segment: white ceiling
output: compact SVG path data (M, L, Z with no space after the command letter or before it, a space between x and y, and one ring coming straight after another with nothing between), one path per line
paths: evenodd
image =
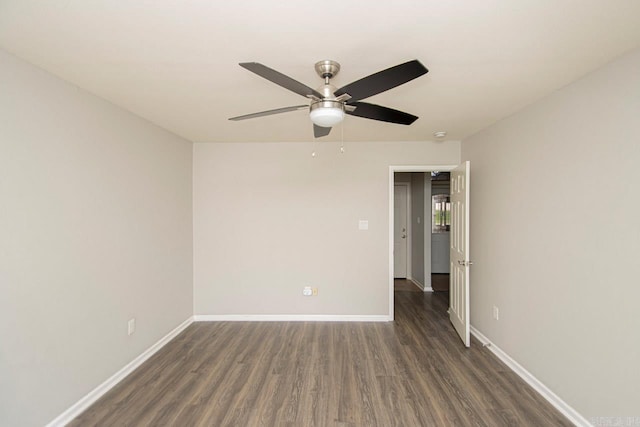
M387 2L368 0L238 0L234 1L198 0L0 0L0 47L52 73L192 141L311 141L312 127L305 110L238 122L227 121L228 117L308 102L303 98L253 74L237 65L241 62L260 62L315 88L322 83L312 66L321 59L336 59L343 67L333 82L337 87L407 60L418 59L431 71L425 76L366 100L415 114L421 118L409 127L348 116L344 124L344 140L430 140L434 131L448 130L448 139L462 139L567 84L640 44L640 0L395 0ZM339 128L322 141L340 139Z

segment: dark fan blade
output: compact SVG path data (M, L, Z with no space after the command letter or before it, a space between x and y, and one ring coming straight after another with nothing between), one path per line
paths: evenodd
M252 72L268 80L289 90L306 97L313 95L319 98L324 97L319 92L279 72L259 63L253 62L246 63L240 63L239 65Z
M349 105L356 107L354 111L346 111L346 114L376 120L399 124L409 125L419 118L408 113L377 105L363 102L348 103Z
M303 109L307 109L310 107L307 105L297 105L299 106L294 106L264 111L245 115L229 118L229 120L236 121L266 116L276 114L299 110Z
M349 103L364 99L406 83L428 72L428 70L417 60L413 60L387 69L363 78L359 80L342 87L335 92L336 97L341 95L347 93L352 97Z
M322 127L314 124L313 127L314 133L314 137L317 138L325 136L329 134L332 128L328 127Z

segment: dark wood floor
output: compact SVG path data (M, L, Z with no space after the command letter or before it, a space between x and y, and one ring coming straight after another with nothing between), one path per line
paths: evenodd
M449 274L431 274L431 284L433 291L442 291L449 292ZM394 289L397 291L403 291L424 292L421 288L412 281L408 279L394 279Z
M444 274L440 273L435 273L431 275L432 289L435 291L444 291L449 292L449 274L447 273Z
M394 289L395 291L418 292L423 292L423 290L416 284L412 281L407 279L394 279Z
M476 341L470 349L464 348L448 321L446 294L396 291L395 323L274 322L270 323L222 322L193 324L75 420L69 426L307 426L569 426L569 422L541 397Z

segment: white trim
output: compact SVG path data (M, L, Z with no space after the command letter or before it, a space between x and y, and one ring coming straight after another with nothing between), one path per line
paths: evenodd
M113 375L82 398L53 420L46 425L46 427L60 427L64 426L70 422L131 373L154 354L163 347L191 324L193 323L193 317L190 317L122 368Z
M388 178L389 182L388 187L389 195L388 193L389 200L388 205L389 213L389 233L388 258L389 266L388 264L389 284L389 313L388 317L392 322L394 319L394 246L394 197L395 185L394 175L395 169L391 165L389 168L389 176Z
M410 281L423 292L433 292L433 288L430 286L426 286L416 279L410 278L411 279L407 279Z
M444 171L450 171L460 165L397 165L392 165L388 167L394 172L421 172Z
M424 286L421 282L416 279L410 278L408 278L409 281L421 290L424 290Z
M478 330L474 327L470 326L471 333L490 351L543 397L553 406L572 422L575 426L582 427L593 427L591 423L573 408L564 401L533 375L492 342Z
M320 315L288 314L275 315L265 314L244 314L246 315L235 314L205 315L202 314L194 316L194 321L199 322L226 321L263 322L303 322L307 321L312 322L386 322L391 320L388 316L384 315Z
M443 171L451 171L459 165L417 165L413 166L407 165L400 166L392 165L389 168L388 186L389 214L389 248L388 252L389 260L389 274L388 278L389 290L389 317L390 322L394 320L394 268L393 262L394 222L394 172L420 172Z

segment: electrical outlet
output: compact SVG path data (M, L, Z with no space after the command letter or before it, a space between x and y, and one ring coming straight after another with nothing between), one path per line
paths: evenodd
M136 328L135 322L135 318L133 318L128 321L128 335L132 335L135 331L135 326Z
M318 290L317 288L313 288L312 290L312 294L313 296L317 296L318 294Z
M495 320L499 320L499 308L497 306L493 306L493 317Z

